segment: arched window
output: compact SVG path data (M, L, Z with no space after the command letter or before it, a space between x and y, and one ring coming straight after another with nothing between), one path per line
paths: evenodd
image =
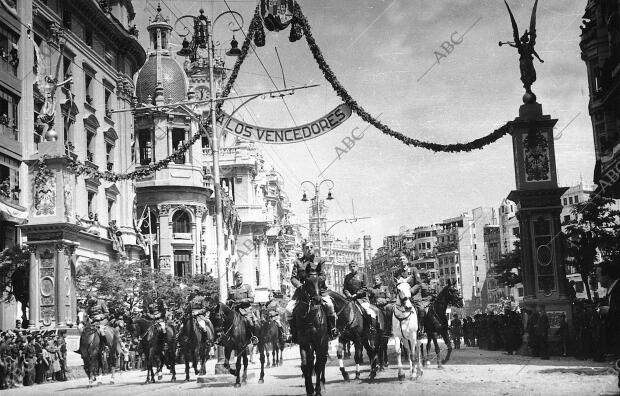
M184 211L180 210L174 213L172 218L173 226L173 233L190 233L190 217L188 213Z

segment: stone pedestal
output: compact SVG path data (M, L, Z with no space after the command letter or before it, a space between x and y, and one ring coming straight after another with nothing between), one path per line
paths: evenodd
M568 324L572 323L571 305L567 295L567 285L563 262L563 251L560 216L562 210L561 197L567 188L558 188L554 147L553 128L557 120L542 114L542 105L536 103L522 105L517 118L512 122L511 131L513 144L516 182L517 189L511 192L508 198L516 203L520 229L522 271L524 290L524 304L534 310L538 304L545 304L551 328L549 333L554 334L559 327L560 314L566 314Z

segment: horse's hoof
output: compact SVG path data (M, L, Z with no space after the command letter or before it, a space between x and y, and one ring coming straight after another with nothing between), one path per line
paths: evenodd
M234 386L234 388L240 388L241 386L241 384L239 383L235 383Z
M356 371L355 380L359 380L360 378L360 372Z
M190 381L190 378L188 377L186 377L185 381L188 382Z
M428 367L432 364L431 363L430 361L426 361L425 363L424 361L424 366L427 367Z
M398 374L398 380L402 382L405 378L405 375L403 374Z
M441 365L438 365L437 368L438 370L442 370L445 368Z
M115 383L115 381L114 380L110 380L109 384L112 385L116 384Z
M264 380L263 379L259 379L258 382L259 384L263 384L264 382Z

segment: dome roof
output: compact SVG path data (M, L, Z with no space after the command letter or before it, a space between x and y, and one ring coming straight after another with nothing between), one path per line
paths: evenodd
M161 73L164 92L164 99L167 103L171 97L173 102L181 101L186 99L187 87L186 76L181 66L173 59L166 55L160 54L162 72ZM136 81L136 94L139 103L146 103L151 104L155 98L155 90L157 86L157 58L156 54L152 54L139 72ZM151 96L151 103L147 99Z

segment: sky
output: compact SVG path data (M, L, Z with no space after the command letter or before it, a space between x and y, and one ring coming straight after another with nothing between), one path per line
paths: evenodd
M499 47L498 42L512 39L510 20L502 0L298 0L312 28L314 37L335 74L354 99L370 113L394 129L410 137L440 143L466 142L488 134L517 116L523 92L516 49L505 46ZM372 236L374 250L381 245L384 236L398 233L400 228L434 224L481 206L497 207L515 186L511 138L507 136L482 150L457 154L438 153L406 146L354 116L330 133L304 143L281 145L261 145L266 162L281 173L298 223L307 223L308 203L300 201L303 191L300 185L305 179L314 182L327 178L334 182L333 199L329 204L328 220L350 219L354 215L368 219L337 224L332 230L336 237L355 239L367 234ZM557 119L555 144L559 183L568 186L592 180L595 158L591 123L588 111L588 89L585 63L580 59L579 36L586 0L543 0L538 4L537 51L545 63L535 63L538 78L532 87L544 112ZM312 121L326 114L341 102L317 66L304 39L290 44L287 30L279 33L266 32L266 45L247 56L235 85L237 94L259 92L309 84L320 84L320 87L301 90L284 99L253 100L235 115L250 123L266 127L286 128ZM185 14L197 15L201 6L212 18L227 9L224 0L212 1L167 0L162 2L163 14L173 21ZM134 4L141 41L147 46L146 26L157 5L156 0L136 0ZM508 0L521 31L528 28L533 0ZM254 0L227 0L230 7L244 17L246 31L256 5ZM215 24L215 39L225 51L231 38L226 16ZM364 137L348 150L343 142L354 131L357 136L364 130ZM441 46L452 38L459 42L447 53ZM173 34L172 43L180 44L182 38ZM234 58L227 58L226 66L234 67ZM225 108L230 109L241 102L231 102ZM438 60L435 51L447 55ZM238 32L236 38L242 44L243 36ZM175 29L183 34L182 22ZM275 47L282 61L282 74ZM320 197L326 197L325 184ZM309 199L315 193L307 189ZM337 147L347 152L338 154Z

